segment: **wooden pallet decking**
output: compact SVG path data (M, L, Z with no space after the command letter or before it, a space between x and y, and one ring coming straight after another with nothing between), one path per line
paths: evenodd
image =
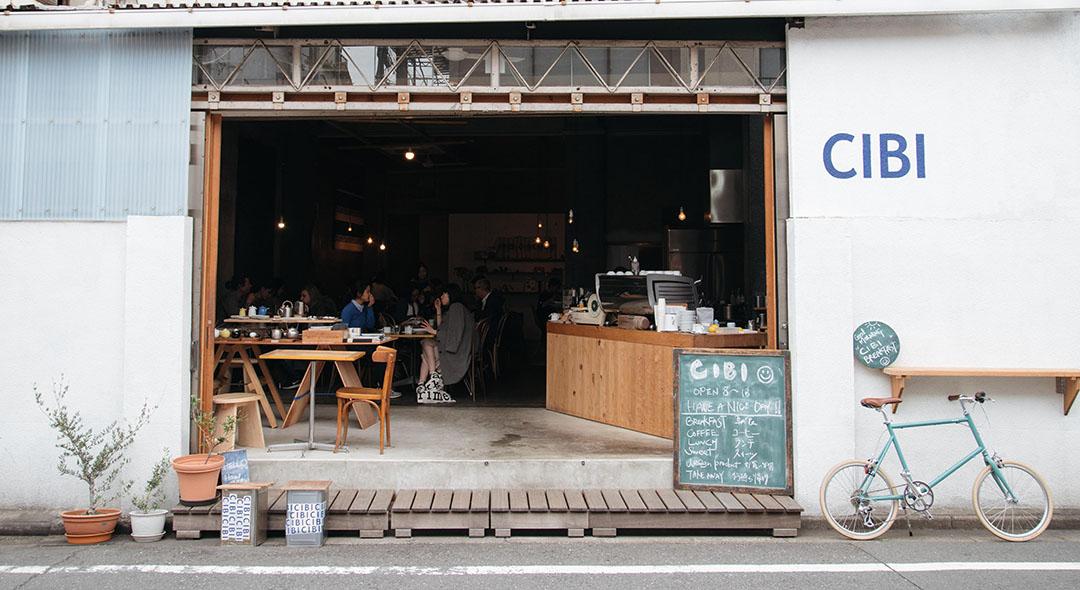
M361 537L370 538L382 537L389 528L389 508L394 496L394 490L343 490L331 489L328 495L328 506L325 526L328 531L358 532ZM173 508L173 528L179 539L199 539L202 532L215 532L220 530L221 505L219 500L215 505L196 507L177 506ZM268 493L267 529L271 531L283 531L285 527L285 518L287 495L282 489L271 489Z
M492 490L491 511L491 526L497 537L509 537L512 530L566 530L569 537L582 537L588 526L588 516L587 507L581 490L503 490Z
M748 529L771 529L774 536L795 536L800 525L802 508L790 496L661 489L657 490L586 490L585 494L589 507L589 523L593 536L614 536L618 529L691 529L713 530Z
M473 536L482 536L491 529L497 537L509 537L513 531L565 530L569 536L583 536L590 528L594 536L614 536L619 529L771 530L774 536L795 536L800 525L802 508L790 496L663 489L623 490L612 489L566 490L388 490L330 489L325 527L329 531L358 533L362 537L383 537L386 531L393 531L396 537L410 537L413 530L462 530ZM173 509L173 526L178 538L199 538L202 532L220 531L220 506L219 502L213 506L192 507L178 506ZM268 503L267 529L271 531L284 531L286 495L281 489L270 489Z
M489 527L489 504L491 492L487 490L417 490L408 489L398 491L392 506L390 516L392 528L396 537L410 537L413 529L424 530L467 530L470 537L482 537Z

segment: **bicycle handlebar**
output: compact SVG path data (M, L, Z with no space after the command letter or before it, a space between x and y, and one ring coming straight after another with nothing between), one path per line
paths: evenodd
M957 394L949 395L947 399L950 401L956 401L960 400L967 401L972 401L980 403L984 403L989 399L985 392L980 391L971 396L965 396Z

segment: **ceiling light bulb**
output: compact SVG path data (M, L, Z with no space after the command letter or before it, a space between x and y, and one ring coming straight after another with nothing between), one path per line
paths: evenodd
M681 221L685 221L687 218L686 214L683 207L680 207L680 209L678 215L678 220Z
M351 224L347 227L347 232L351 232L350 233L353 231L353 228Z
M573 224L574 222L574 213L573 209L569 209L568 220L568 224Z
M540 236L536 236L535 239L535 243L539 245L542 241L542 239Z
M414 151L410 148L404 154L404 156L407 161L411 161L415 159L416 155Z
M278 222L277 223L277 228L280 229L284 229L286 226L285 222L283 218L284 217L280 217Z
M542 229L543 228L543 224L542 222L538 222L537 227L538 229Z
M368 236L367 240L366 241L368 245L370 245L374 243L374 240L372 236Z
M384 243L380 243L379 248L380 251L385 251L387 248L386 244Z
M544 240L543 243L543 247L546 249L550 248L550 241L548 240Z
M575 237L572 243L572 252L577 253L579 252L579 244Z

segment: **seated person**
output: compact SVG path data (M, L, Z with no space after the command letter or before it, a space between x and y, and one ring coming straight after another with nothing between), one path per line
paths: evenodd
M503 316L505 300L501 294L492 291L491 283L486 277L477 278L474 284L474 293L478 302L478 309L476 315L476 321L487 320L487 332L482 344L484 350L490 352L494 350L499 324Z
M360 328L362 332L373 332L376 327L376 318L373 307L374 301L370 287L357 287L352 300L346 304L341 313L342 322L350 328Z
M436 319L434 326L425 320L422 327L425 332L435 335L434 339L421 340L422 358L417 395L417 404L454 403L444 386L460 382L467 374L472 352L472 335L475 329L475 324L472 316L461 302L463 295L460 288L452 284L445 287L435 300Z
M424 309L426 305L424 294L419 288L414 287L411 292L409 301L407 305L405 314L407 318L418 317L422 317Z
M330 298L324 295L313 285L307 285L301 292L300 301L304 303L306 307L306 315L319 317L332 316L336 310L336 306Z

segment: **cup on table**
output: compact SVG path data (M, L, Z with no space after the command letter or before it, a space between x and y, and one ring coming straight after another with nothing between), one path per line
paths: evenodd
M406 325L403 329L404 334L409 335L413 334L413 327L410 325Z
M388 335L393 333L393 328L390 326L385 326L383 330L384 334Z

